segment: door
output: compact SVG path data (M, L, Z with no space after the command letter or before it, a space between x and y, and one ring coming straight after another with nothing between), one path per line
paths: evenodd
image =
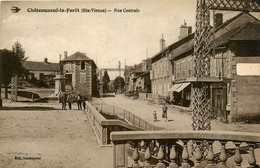
M221 119L226 122L227 120L226 106L227 100L227 94L225 85L221 85L223 86L213 87L212 90L212 95L213 93L212 98L213 99L212 101L213 111L217 118Z

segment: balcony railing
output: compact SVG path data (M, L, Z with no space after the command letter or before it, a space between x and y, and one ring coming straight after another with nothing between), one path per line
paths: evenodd
M187 168L193 167L200 168L205 167L209 168L222 167L245 167L256 168L260 158L256 161L255 153L255 148L259 147L260 139L260 133L228 132L202 131L147 131L143 132L137 131L130 131L128 132L116 132L111 134L111 138L113 145L114 168L132 167L137 168L180 168L178 167Z

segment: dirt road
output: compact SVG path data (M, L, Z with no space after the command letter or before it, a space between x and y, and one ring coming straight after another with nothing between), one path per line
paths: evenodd
M63 111L62 110L40 111L6 111L0 110L0 168L23 168L32 167L36 168L41 167L56 168L60 167L77 168L103 168L112 167L112 147L100 147L97 143L95 135L86 116L83 111L74 110L72 111L67 110Z

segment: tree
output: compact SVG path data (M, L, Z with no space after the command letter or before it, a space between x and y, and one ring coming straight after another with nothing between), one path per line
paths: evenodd
M109 85L108 85L110 81L110 78L107 72L107 70L105 70L104 73L104 75L102 79L103 85L103 89L104 93L105 93L109 92Z
M2 73L2 84L4 85L5 89L5 97L7 100L8 96L8 85L10 84L12 76L16 75L19 76L20 76L26 72L26 71L23 67L23 62L27 59L25 56L25 52L22 47L20 43L17 41L12 47L12 51L7 49L3 49L1 57L2 61L1 71Z
M12 50L15 54L17 58L18 57L19 60L21 64L25 61L26 61L28 57L25 57L25 52L23 48L22 47L22 46L19 41L16 41L14 45L12 46ZM21 72L24 73L24 72L25 71ZM26 69L21 69L24 70Z
M125 81L124 81L123 77L119 76L115 78L114 82L114 86L115 90L121 89L120 90L122 91L125 85Z

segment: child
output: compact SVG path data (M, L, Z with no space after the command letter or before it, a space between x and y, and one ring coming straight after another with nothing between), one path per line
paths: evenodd
M158 121L157 120L157 112L155 110L153 113L154 118L154 122Z

